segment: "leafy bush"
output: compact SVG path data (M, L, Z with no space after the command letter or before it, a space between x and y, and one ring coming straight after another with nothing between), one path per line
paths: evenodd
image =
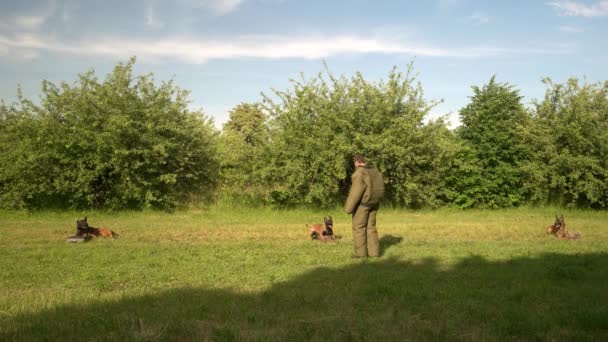
M546 203L581 207L608 208L608 84L580 84L576 78L559 85L546 78L547 93L530 111L522 105L522 97L514 86L497 82L493 76L483 87L473 87L471 101L460 112L462 126L451 132L442 120L428 121L427 114L437 103L426 99L410 64L404 73L393 67L384 81L368 82L360 72L351 77L335 77L327 69L311 79L292 80L292 88L263 96L262 103L241 103L234 108L221 134L215 131L211 121L202 114L188 109L188 93L168 81L156 86L152 75L132 76L134 57L128 63L117 65L104 81L99 81L92 70L80 75L73 84L43 82L41 102L37 104L20 95L17 103L8 106L0 101L0 208L46 208L51 207L94 208L172 208L192 199L213 198L220 203L241 206L269 205L280 207L302 205L327 207L341 204L347 195L353 170L352 155L363 152L385 176L387 202L412 208L454 205L463 208L493 208Z
M366 81L359 72L349 79L344 76L337 78L327 71L308 80L292 81L293 89L275 92L273 98L266 96L264 103L266 109L270 114L271 146L267 164L266 181L270 189L269 196L271 201L320 206L330 206L341 202L347 194L350 184L350 176L353 172L352 157L355 153L363 153L383 172L387 186L387 199L392 202L415 207L442 205L449 191L443 186L450 153L454 152L452 135L441 121L424 124L423 119L436 102L424 100L422 88L412 75L412 64L405 74L393 67L386 80L375 83Z
M543 101L536 103L535 132L533 141L539 148L536 156L538 169L538 182L545 190L541 195L544 200L562 205L581 207L608 208L608 81L601 84L580 84L577 79L573 78L564 84L557 84L549 79L544 80L547 90Z
M493 76L489 82L481 88L474 86L471 102L460 111L462 125L457 130L457 134L462 140L462 150L458 153L459 160L455 162L456 167L450 177L450 185L454 190L454 203L461 207L481 207L492 208L516 206L526 202L526 195L522 189L524 177L522 166L531 157L528 148L524 143L523 129L530 124L530 115L520 102L522 98L512 85L498 83Z
M190 195L213 190L218 178L215 133L211 122L201 113L188 110L187 92L166 81L156 86L151 75L133 77L132 68L136 59L132 58L127 64L118 64L103 82L98 81L93 71L81 74L72 85L63 82L58 85L45 81L42 88L42 99L39 105L21 97L18 103L8 108L4 106L1 125L2 135L0 142L0 195L2 207L42 208L51 206L80 208L89 207L118 209L150 207L165 208L173 207L187 200Z
M223 203L247 206L258 206L264 203L266 192L262 171L266 162L266 156L269 145L269 133L267 117L258 104L241 103L231 110L227 121L219 138L219 149L221 176L221 188L217 200Z

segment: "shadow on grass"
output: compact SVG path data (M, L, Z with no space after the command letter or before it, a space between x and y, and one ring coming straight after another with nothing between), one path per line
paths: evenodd
M432 258L416 262L406 262L394 259L381 259L359 262L340 269L319 268L258 293L240 293L229 290L215 290L200 288L178 288L155 295L94 304L62 306L32 315L1 318L0 341L23 340L250 340L366 340L391 341L400 340L606 340L608 336L608 253L571 255L547 254L537 258L517 258L502 262L492 262L480 256L469 256L448 269ZM384 243L386 249L399 239L387 239Z
M380 250L380 256L384 256L388 248L394 245L396 245L402 242L403 238L399 236L385 235L379 240Z

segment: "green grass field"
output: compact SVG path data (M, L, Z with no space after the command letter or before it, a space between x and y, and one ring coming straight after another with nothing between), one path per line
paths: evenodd
M170 213L148 212L50 212L34 213L0 212L0 341L43 340L223 340L342 341L473 340L545 340L608 341L608 212L563 210L569 231L582 231L582 240L562 241L546 235L543 228L552 223L557 209L523 209L488 211L428 211L380 210L379 218L382 258L370 260L351 260L353 245L349 216L335 212L214 209ZM87 214L90 226L107 226L121 234L117 240L96 239L88 243L68 244L64 240L75 232L75 220ZM334 217L335 233L343 237L336 243L315 243L307 238L305 223L321 223L324 215L330 214Z

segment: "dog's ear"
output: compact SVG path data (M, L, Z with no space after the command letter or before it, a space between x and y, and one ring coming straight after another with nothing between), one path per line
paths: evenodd
M84 222L87 222L87 216L84 217Z

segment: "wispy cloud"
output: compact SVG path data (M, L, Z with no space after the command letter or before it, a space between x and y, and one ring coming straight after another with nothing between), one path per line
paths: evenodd
M208 2L210 7L220 14L222 14L230 12L235 10L243 1L244 0L210 0L206 2Z
M206 8L211 10L219 15L224 15L236 10L245 0L180 0L180 3L191 7L198 8Z
M580 33L584 31L582 28L575 26L565 25L561 25L563 26L559 26L559 30L563 32L572 33Z
M5 31L31 32L35 31L39 31L49 18L51 14L50 12L45 12L47 13L24 15L20 15L5 17L0 15L0 32Z
M445 47L403 42L386 38L343 35L333 36L314 35L297 37L264 35L254 36L242 36L226 41L186 39L162 39L154 41L146 41L117 38L107 39L90 39L85 42L67 43L35 35L23 35L16 38L0 36L0 47L5 46L12 50L43 50L58 53L81 55L97 55L123 58L132 55L136 55L141 58L155 60L168 58L190 63L203 63L209 60L247 58L280 59L290 58L317 59L346 54L402 54L419 56L473 58L514 54L545 54L568 53L568 49L558 48L545 49L531 48L509 48L489 46L455 47Z
M36 7L29 11L29 13L0 13L0 32L31 32L40 31L49 20L55 11L56 9L56 4L54 0L51 0L46 3Z
M146 8L145 21L146 27L147 27L151 29L162 29L165 25L157 16L154 8L151 4Z
M28 30L37 30L40 26L44 24L48 17L45 13L44 15L36 15L18 16L14 17L13 22L19 29Z
M460 6L461 5L466 1L464 0L437 0L437 7L441 10L445 10Z
M547 4L554 7L558 14L564 16L573 16L592 17L596 17L608 15L608 0L600 0L596 4L590 5L577 1L556 1L548 2Z
M490 20L489 16L486 14L482 12L476 11L478 12L474 12L469 18L474 24L480 25L488 23Z
M70 21L71 17L71 15L68 9L64 7L62 10L61 17L63 23L66 23Z

